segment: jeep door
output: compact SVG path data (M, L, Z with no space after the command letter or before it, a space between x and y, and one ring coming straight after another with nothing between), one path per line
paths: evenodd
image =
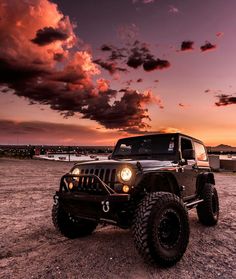
M192 151L194 150L193 142L191 138L188 138L184 136L180 136L179 141L179 145L180 157L183 163L176 175L179 185L183 186L184 191L183 192L183 197L187 199L193 198L195 196L196 190L197 173L195 157L187 159L183 157L184 152L185 150Z

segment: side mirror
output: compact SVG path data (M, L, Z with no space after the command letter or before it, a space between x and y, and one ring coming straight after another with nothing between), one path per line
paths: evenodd
M185 149L184 151L183 149L182 155L183 159L187 160L191 160L193 159L194 161L195 157L195 151L192 149Z
M108 156L108 160L110 160L112 158L112 154L109 154Z

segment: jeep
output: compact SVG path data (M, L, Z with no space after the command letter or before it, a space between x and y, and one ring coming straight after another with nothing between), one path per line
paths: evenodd
M186 250L189 239L189 229L188 210L196 207L199 221L206 226L216 225L219 215L219 203L214 176L210 169L206 148L202 142L194 138L178 133L169 133L165 134L154 134L125 138L118 140L113 152L106 160L76 163L69 172L61 177L59 189L54 196L54 203L52 211L52 218L55 226L65 237L74 238L89 235L94 231L99 223L109 223L124 229L131 229L135 245L145 261L151 262L165 267L173 265L180 260Z

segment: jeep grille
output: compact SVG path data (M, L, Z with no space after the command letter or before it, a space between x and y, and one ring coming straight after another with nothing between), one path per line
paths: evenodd
M84 168L79 170L81 175L86 174L94 174L96 175L104 182L109 186L114 189L114 187L115 183L119 183L117 180L116 169L99 168ZM99 185L93 178L89 177L79 177L75 183L76 187L76 191L90 193L97 193L102 194L104 193L100 186Z

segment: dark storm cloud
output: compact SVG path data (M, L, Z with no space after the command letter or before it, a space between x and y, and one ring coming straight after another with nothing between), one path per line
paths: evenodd
M10 64L5 61L1 60L0 67L0 73L1 83L8 84L9 88L14 89L14 94L18 96L27 98L32 103L49 105L51 109L58 111L66 117L72 116L76 113L80 113L83 118L94 120L105 127L111 129L116 129L125 130L129 128L142 129L149 126L143 121L149 118L147 112L146 105L153 102L153 96L127 89L123 91L123 95L119 101L114 99L118 93L116 90L108 89L102 92L97 91L95 87L91 84L87 85L86 73L80 72L73 72L73 68L69 66L60 72L47 72L38 65L35 69L30 64L29 68L27 65L14 63ZM110 100L115 100L111 105Z
M136 91L129 89L123 89L124 94L119 101L115 101L112 106L108 102L104 102L101 99L101 103L99 106L96 102L83 111L84 118L88 118L92 120L96 120L99 117L101 124L106 127L112 129L116 128L120 128L125 131L130 128L138 130L150 127L142 120L146 119L151 120L147 114L147 109L143 108L143 104L151 103L153 96L150 94L141 94Z
M136 40L133 45L135 46L129 50L130 53L128 57L127 64L130 67L135 69L139 67L144 63L147 56L147 55L151 56L150 52L146 45L147 44L142 44L138 41Z
M200 47L201 51L203 52L215 49L216 47L217 46L210 43L211 42L206 41L205 44Z
M0 27L0 94L13 94L27 99L30 104L38 104L45 105L67 117L77 114L84 118L93 120L107 128L121 130L134 129L138 130L148 126L145 121L149 119L147 105L154 103L159 105L161 101L154 98L150 91L141 93L131 89L127 89L121 92L111 89L108 81L98 76L101 72L98 65L107 70L112 74L118 72L126 72L126 68L122 68L114 61L104 61L97 59L94 64L92 54L87 51L78 51L76 47L77 39L73 31L74 25L58 10L56 5L46 0L32 0L34 12L29 7L28 1L11 0L12 5L8 5L8 0L2 0L4 4L4 9L0 9L0 17L11 18L11 21L2 21ZM119 52L114 54L113 50L124 51L115 47L111 51L111 60L118 56ZM18 9L19 13L12 13L12 6ZM32 33L36 35L32 43Z
M162 69L170 67L170 65L169 61L165 60L157 59L149 58L151 59L146 59L144 63L143 62L143 67L145 71L149 71L158 70L156 69L162 70Z
M62 41L66 40L69 36L68 34L58 28L48 27L44 27L46 28L40 29L38 30L35 38L31 40L34 43L40 46L44 46L49 44L55 41L59 41L58 40Z
M103 51L111 51L113 48L113 46L111 45L103 44L100 49Z
M142 58L138 55L131 55L128 60L127 63L128 66L135 69L141 66L143 63L144 62Z
M119 60L125 58L126 56L124 53L124 51L127 51L124 49L113 49L108 59L111 61Z
M159 70L170 67L170 65L169 61L156 58L154 56L150 51L146 43L140 43L139 41L135 41L134 43L134 47L130 49L130 54L128 58L127 65L132 68L136 69L141 66L143 66L143 70L147 71Z
M215 104L217 106L225 106L229 105L236 104L236 97L235 97L231 95L222 94L217 96L218 100Z
M128 44L125 48L118 48L112 45L104 44L100 47L102 51L110 52L109 58L105 59L98 59L93 62L98 64L103 68L107 70L111 73L113 73L118 70L119 71L124 71L124 69L116 65L116 60L121 60L121 63L124 63L131 68L136 69L142 66L145 71L159 70L170 67L169 61L160 59L154 57L146 43L142 43L136 39L132 44Z
M192 41L183 41L181 44L181 51L193 50L193 46L194 42Z
M121 67L120 68L116 62L104 61L100 60L102 59L97 59L93 61L95 62L93 63L95 63L102 67L102 68L106 70L111 74L113 74L119 71L122 72L127 72L127 69Z
M105 52L110 52L110 56L108 58L109 61L113 61L122 59L126 57L127 57L127 49L125 48L118 48L112 45L104 44L103 44L100 49Z

